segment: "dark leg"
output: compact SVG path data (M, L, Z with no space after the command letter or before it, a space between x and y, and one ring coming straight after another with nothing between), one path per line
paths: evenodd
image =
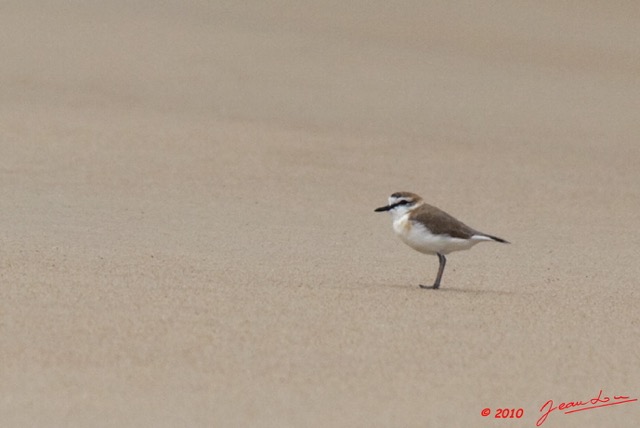
M437 276L433 286L434 289L438 289L440 287L440 283L444 270L446 263L446 259L444 255L439 253L438 252L439 264L439 268Z
M437 253L437 255L439 259L439 268L437 276L435 281L433 285L432 286L428 286L420 285L421 288L428 289L437 289L440 287L440 283L446 263L446 259L444 255L439 253Z

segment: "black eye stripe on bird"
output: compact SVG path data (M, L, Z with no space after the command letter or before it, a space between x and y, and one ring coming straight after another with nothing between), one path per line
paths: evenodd
M409 204L410 202L406 200L403 200L399 201L394 204L390 205L390 207L395 208L395 207Z

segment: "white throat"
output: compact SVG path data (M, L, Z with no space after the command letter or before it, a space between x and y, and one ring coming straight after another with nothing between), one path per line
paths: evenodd
M411 205L400 205L396 207L389 211L392 216L394 222L410 214L422 204L422 202L417 202Z

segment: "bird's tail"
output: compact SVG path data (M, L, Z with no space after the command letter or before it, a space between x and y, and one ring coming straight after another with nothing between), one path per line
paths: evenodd
M497 242L508 244L510 244L510 242L498 237L490 235L484 235L487 237Z

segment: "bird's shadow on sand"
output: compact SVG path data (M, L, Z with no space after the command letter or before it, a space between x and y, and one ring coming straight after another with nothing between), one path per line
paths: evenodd
M504 290L484 289L452 287L442 287L438 289L427 288L425 289L421 288L417 285L413 286L409 286L405 284L384 284L381 286L385 287L408 290L415 290L427 294L433 293L437 294L452 293L477 294L478 295L510 295L525 294L520 292Z

